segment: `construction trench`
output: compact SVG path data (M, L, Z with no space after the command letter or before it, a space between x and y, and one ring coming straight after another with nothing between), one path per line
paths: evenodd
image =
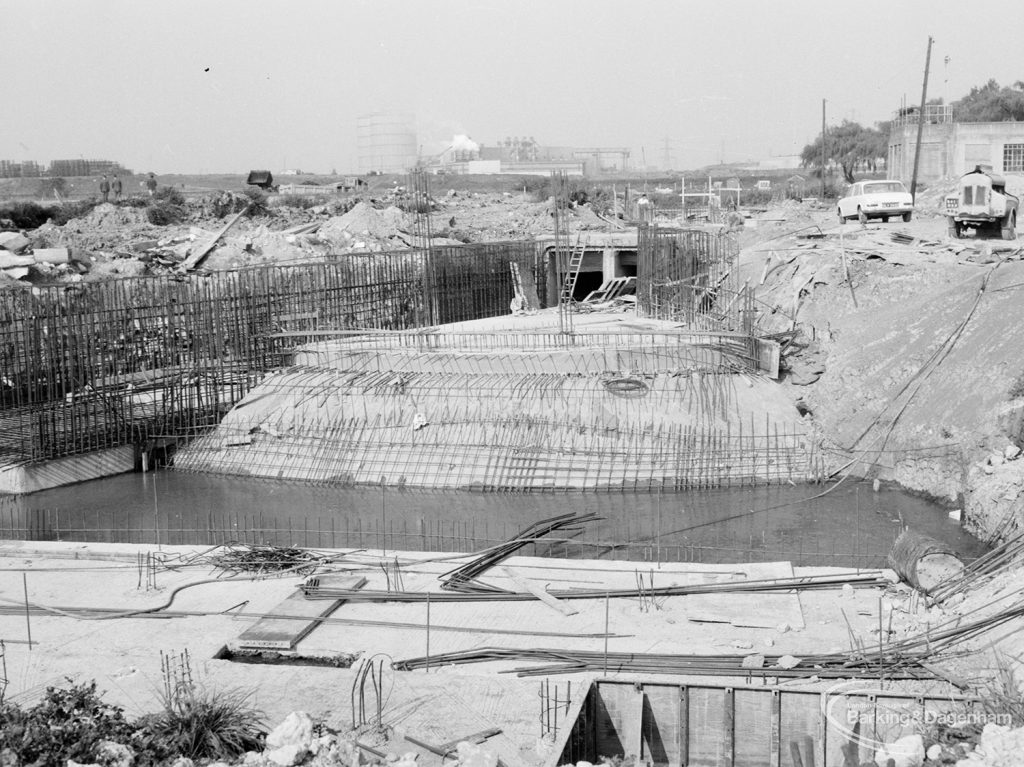
M1018 531L968 552L909 531L902 553L859 548L861 515L881 516L880 505L856 499L855 527L837 527L811 555L797 518L790 546L767 546L760 517L723 545L669 537L680 521L662 523L663 505L677 514L688 492L748 493L748 514L847 492L810 423L776 383L789 333L780 333L737 264L738 244L717 230L641 225L635 236L587 237L566 231L556 196L553 239L415 248L315 263L0 292L0 348L5 371L0 446L6 492L29 492L132 468L145 469L155 520L140 525L120 515L72 518L5 499L0 506L0 531L12 556L32 556L42 566L69 556L107 562L111 572L34 573L16 593L4 580L0 617L6 663L28 658L18 639L42 646L67 625L67 657L48 659L33 680L56 676L88 659L86 622L115 617L134 628L109 641L134 659L150 639L146 618L169 617L162 641L186 644L213 679L225 681L244 667L258 684L295 686L307 693L263 700L276 722L293 710L326 710L331 727L370 759L415 748L420 764L442 764L460 740L477 741L487 764L540 766L604 762L660 765L854 765L916 747L921 722L986 716L979 690L946 665L971 641L1017 626L1023 614L1007 568L1024 550ZM252 487L247 509L195 515L156 504L166 482ZM293 525L284 507L315 497L348 499L358 530L327 504L316 527ZM291 485L307 488L264 517L260 501ZM446 530L443 509L465 504L466 522ZM131 699L147 680L117 675L119 689ZM428 217L416 221L415 236L429 243ZM902 518L879 537L886 544L907 524ZM61 541L92 542L72 554ZM272 662L241 667L247 655ZM972 604L966 620L953 608Z

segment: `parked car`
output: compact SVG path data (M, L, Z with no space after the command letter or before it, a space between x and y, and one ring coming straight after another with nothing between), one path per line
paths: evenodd
M855 183L850 188L847 195L838 201L837 212L840 223L845 223L847 219L858 218L862 224L873 218L881 218L884 223L891 217L902 216L903 221L910 222L914 206L912 197L901 182L897 180L869 180Z

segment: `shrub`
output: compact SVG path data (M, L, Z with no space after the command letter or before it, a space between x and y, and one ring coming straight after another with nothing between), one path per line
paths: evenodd
M158 189L151 199L147 209L147 220L154 225L165 226L178 223L186 217L187 211L184 196L175 187L165 186Z
M551 178L547 176L541 177L533 177L531 176L524 179L520 188L531 194L534 200L542 202L547 200L553 192Z
M165 186L158 189L152 196L152 200L158 202L164 202L178 206L184 206L186 201L182 193L176 187L170 186Z
M273 205L276 207L286 207L304 209L325 205L331 202L331 198L326 195L281 195L275 199Z
M194 682L189 655L187 650L178 656L162 655L164 687L161 693L162 712L139 719L139 740L158 758L181 755L194 759L212 759L231 758L262 747L265 733L261 727L263 715L250 704L251 693L236 690L214 693L202 689Z
M85 199L87 200L73 201L66 202L54 210L52 218L54 223L61 226L73 219L82 217L87 215L99 204L97 200L93 199Z
M251 694L241 691L211 692L191 687L163 697L161 712L142 718L139 722L145 739L155 751L168 755L181 755L194 759L220 759L237 757L248 751L262 748L265 732L261 726L263 715L250 704Z
M265 214L269 212L269 207L267 195L264 191L258 188L254 188L245 190L245 194L249 199L250 206L248 215L253 216Z
M0 709L0 750L6 748L18 755L21 764L64 764L70 759L81 762L92 762L94 749L102 739L124 743L130 738L134 728L124 718L122 709L102 702L94 681L64 689L48 688L42 701L26 711L12 704L4 704Z
M34 229L44 224L53 214L55 208L48 206L43 206L35 202L14 202L0 208L0 218L10 219L18 229Z
M166 203L162 202L152 202L147 209L147 220L152 224L160 226L165 226L178 223L185 217L185 213L184 208Z

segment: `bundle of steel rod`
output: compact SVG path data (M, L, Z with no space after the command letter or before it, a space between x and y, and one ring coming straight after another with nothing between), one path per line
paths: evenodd
M526 668L518 668L506 673L515 673L519 676L540 676L564 673L624 673L803 678L843 678L860 677L898 679L934 679L933 673L915 664L915 658L886 659L879 663L877 658L851 660L849 656L835 653L804 656L796 667L788 668L776 667L781 656L766 656L763 668L744 668L742 655L698 655L633 653L569 650L497 648L487 647L395 661L395 670L414 670L427 667L502 661L545 662L549 665Z
M934 603L941 603L959 594L965 593L975 588L980 580L995 574L1024 557L1024 531L1020 531L1001 544L965 566L964 571L938 585L928 594Z
M324 563L323 559L305 549L267 545L256 545L228 543L213 553L207 555L203 558L213 566L232 573L251 573L260 574L287 571L299 574L311 573Z
M903 640L886 645L886 650L904 656L916 654L925 654L930 657L951 651L958 645L988 632L1010 621L1024 618L1024 598L986 617L963 623L963 616L956 616L942 624L930 628L925 632ZM999 602L998 598L984 607Z
M490 585L481 583L475 579L523 547L552 532L560 530L567 530L574 526L597 520L598 516L592 513L580 515L569 513L539 521L525 528L507 542L489 549L466 564L447 573L442 579L441 589L463 593L486 594L513 592Z
M813 576L660 587L642 589L645 598L717 593L777 592L840 588L845 584L884 587L890 583L881 571L866 571L855 575ZM341 599L349 601L384 602L430 602L525 601L537 599L535 595L529 593L511 592L489 587L480 590L429 592L395 592L368 590L350 590L327 587L308 581L302 588L307 599ZM549 590L549 595L560 600L622 598L640 598L640 589L595 589Z

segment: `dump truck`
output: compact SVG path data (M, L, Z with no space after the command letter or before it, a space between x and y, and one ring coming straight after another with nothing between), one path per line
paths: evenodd
M1006 192L1004 177L993 172L990 167L979 165L959 179L957 192L945 197L945 212L947 217L949 235L954 238L962 238L967 229L973 229L979 235L983 233L998 234L1005 240L1013 240L1016 236L1016 225L1019 202L1017 197Z
M251 170L248 175L247 184L256 186L265 191L272 192L277 190L277 186L275 186L272 173L268 170Z

